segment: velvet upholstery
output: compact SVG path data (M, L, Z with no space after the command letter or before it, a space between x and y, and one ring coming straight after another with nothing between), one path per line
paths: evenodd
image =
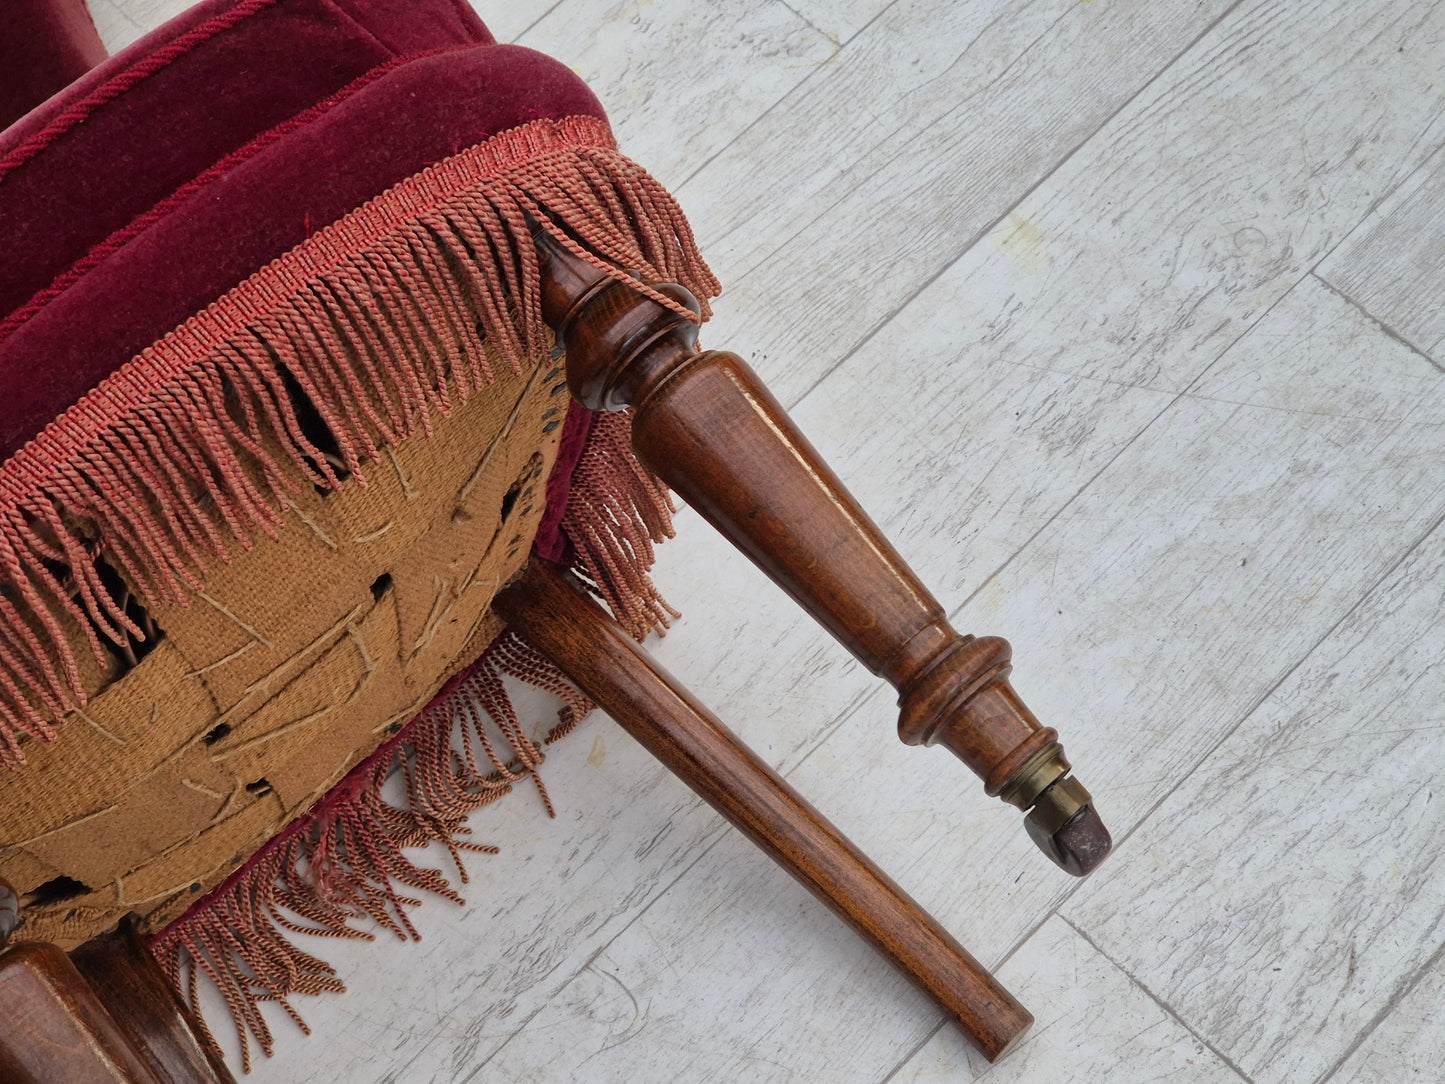
M0 130L7 127L105 59L107 54L83 0L7 0L0 12L4 25L0 29Z
M0 271L0 398L0 457L8 456L129 358L266 263L386 188L457 150L539 117L604 116L594 96L568 68L532 50L493 44L482 25L458 16L452 0L250 0L203 5L116 58L0 137L0 221L15 255ZM210 34L58 136L49 135L80 105L209 26ZM411 57L395 55L397 45L430 47ZM323 63L301 63L302 52L326 57Z
M182 34L168 26L114 59L0 136L0 231L7 239L7 261L0 273L0 312L10 313L93 246L212 164L259 134L320 101L380 64L417 51L474 46L489 40L479 23L435 26L428 34L401 18L402 33L390 34L370 3L355 2L370 17L365 25L339 0L230 0L201 6L206 17ZM453 0L429 0L414 9L453 11Z
M604 116L594 96L568 68L538 53L517 46L495 45L420 57L363 78L278 131L256 140L182 188L151 215L107 240L64 285L0 341L0 399L10 406L0 417L0 456L12 454L57 415L124 362L269 261L390 186L464 147L539 117Z

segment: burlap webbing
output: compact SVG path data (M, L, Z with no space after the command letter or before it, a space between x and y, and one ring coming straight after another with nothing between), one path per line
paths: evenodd
M364 488L353 481L326 495L310 489L298 495L277 540L260 537L255 548L211 569L203 596L188 607L160 606L151 611L166 637L139 666L72 715L58 744L26 743L30 766L5 777L0 829L0 874L25 893L63 876L85 887L77 895L27 908L23 935L71 947L100 932L133 909L159 928L225 877L421 709L447 679L479 655L502 627L487 608L493 594L524 562L544 506L545 481L555 456L566 399L557 367L546 362L520 375L496 364L494 384L438 421L433 437L417 434L364 465Z
M532 122L466 149L400 183L273 261L117 370L0 465L0 707L0 763L23 764L22 735L53 741L56 722L87 701L83 666L66 627L85 629L89 653L104 660L104 640L120 642L137 628L114 601L92 557L103 549L134 592L150 604L182 600L203 587L210 560L282 526L290 493L308 482L334 489L343 473L395 446L492 381L493 359L528 371L548 350L533 229L539 229L602 272L689 319L705 318L718 287L675 200L650 176L615 151L605 123L586 116ZM324 455L288 403L287 379L309 401L334 443ZM701 317L648 284L678 282L700 299ZM619 603L636 585L625 555L604 565L629 586L606 597ZM609 522L599 522L599 542L616 537Z
M416 937L406 912L423 892L459 900L442 871L417 868L402 850L436 841L449 848L462 881L461 851L494 849L467 839L466 817L525 779L535 784L543 750L515 714L503 678L557 692L562 704L548 741L567 732L591 706L548 662L488 617L487 602L530 551L563 423L565 388L544 320L533 228L660 304L694 316L648 282L677 281L703 300L718 292L679 207L654 179L617 153L604 123L583 117L535 121L456 155L404 181L274 261L121 368L0 466L0 765L15 770L0 777L0 873L31 894L18 936L73 945L136 909L152 932L150 947L194 1009L200 982L215 982L231 1012L249 1065L249 1034L269 1053L272 1040L259 1006L275 1004L299 1021L288 996L344 989L333 968L295 943L295 936L370 937L364 923ZM558 525L578 570L637 638L666 624L671 612L648 577L653 545L672 534L667 491L633 456L627 416L594 418ZM102 671L108 648L142 632L111 588L118 576L166 634L137 669L116 680ZM382 792L394 769L406 794L396 806ZM292 399L310 402L316 427L299 421ZM454 691L416 714L463 667Z

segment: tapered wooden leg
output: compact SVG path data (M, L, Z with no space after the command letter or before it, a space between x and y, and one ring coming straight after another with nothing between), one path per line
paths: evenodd
M664 306L580 255L580 248L539 227L537 238L543 285L543 314L566 349L568 379L574 395L590 409L634 408L634 443L637 456L817 619L863 663L900 690L900 735L907 744L945 745L983 779L986 791L1028 812L1026 829L1042 850L1065 870L1080 876L1097 867L1112 845L1087 791L1073 776L1055 730L1042 727L1008 683L1012 652L1004 639L961 635L950 626L944 611L801 434L746 363L733 353L699 350L688 310L697 311L696 298L675 283L654 286L674 307Z
M1030 1014L929 915L840 832L662 669L606 614L551 566L535 558L520 580L498 595L492 605L512 629L541 651L647 749L827 905L944 1010L970 1041L991 1061L1001 1056L1033 1022Z

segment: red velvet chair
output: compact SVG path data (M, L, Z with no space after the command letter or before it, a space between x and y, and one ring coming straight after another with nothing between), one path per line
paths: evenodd
M464 816L534 775L544 750L519 727L501 681L508 674L563 694L558 737L596 701L906 973L992 1058L1020 1036L1030 1016L925 913L635 645L669 613L646 577L652 544L670 533L661 479L739 545L871 669L899 687L904 741L948 746L999 796L1026 811L1029 834L1065 870L1087 874L1107 853L1110 841L1056 741L1011 691L1006 643L960 635L739 357L695 345L715 284L672 198L614 148L601 105L567 67L527 49L497 44L462 0L209 0L107 61L79 0L21 3L28 40L0 42L0 116L19 118L0 135L0 217L9 256L0 278L0 753L12 765L0 865L24 904L16 944L0 960L0 1004L46 1006L0 1036L0 1065L16 1079L208 1079L225 1075L194 1008L199 974L219 984L240 1030L270 1049L260 1002L341 987L330 967L293 944L292 933L355 936L357 918L409 933L407 887L454 895L439 871L416 869L401 849L432 839L465 850ZM390 805L380 787L399 771L408 802Z

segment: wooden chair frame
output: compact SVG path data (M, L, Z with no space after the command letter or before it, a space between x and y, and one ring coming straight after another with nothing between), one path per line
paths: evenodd
M1112 844L1086 790L1072 777L1055 729L1042 727L1009 685L1010 648L1001 638L963 636L738 355L698 349L695 297L676 284L649 284L676 307L664 306L611 274L556 228L535 228L543 287L543 314L564 350L572 395L592 410L631 409L637 457L769 575L870 669L899 689L903 742L948 747L983 780L985 791L1026 811L1026 829L1048 856L1071 874L1085 875L1104 859ZM1033 1021L1028 1012L926 912L644 652L561 572L536 558L523 576L495 597L494 609L678 776L829 906L932 999L990 1061L1004 1055ZM0 955L0 1078L21 1083L230 1081L143 947L132 919L67 955L50 945L18 944ZM0 885L0 944L13 926L17 900Z

